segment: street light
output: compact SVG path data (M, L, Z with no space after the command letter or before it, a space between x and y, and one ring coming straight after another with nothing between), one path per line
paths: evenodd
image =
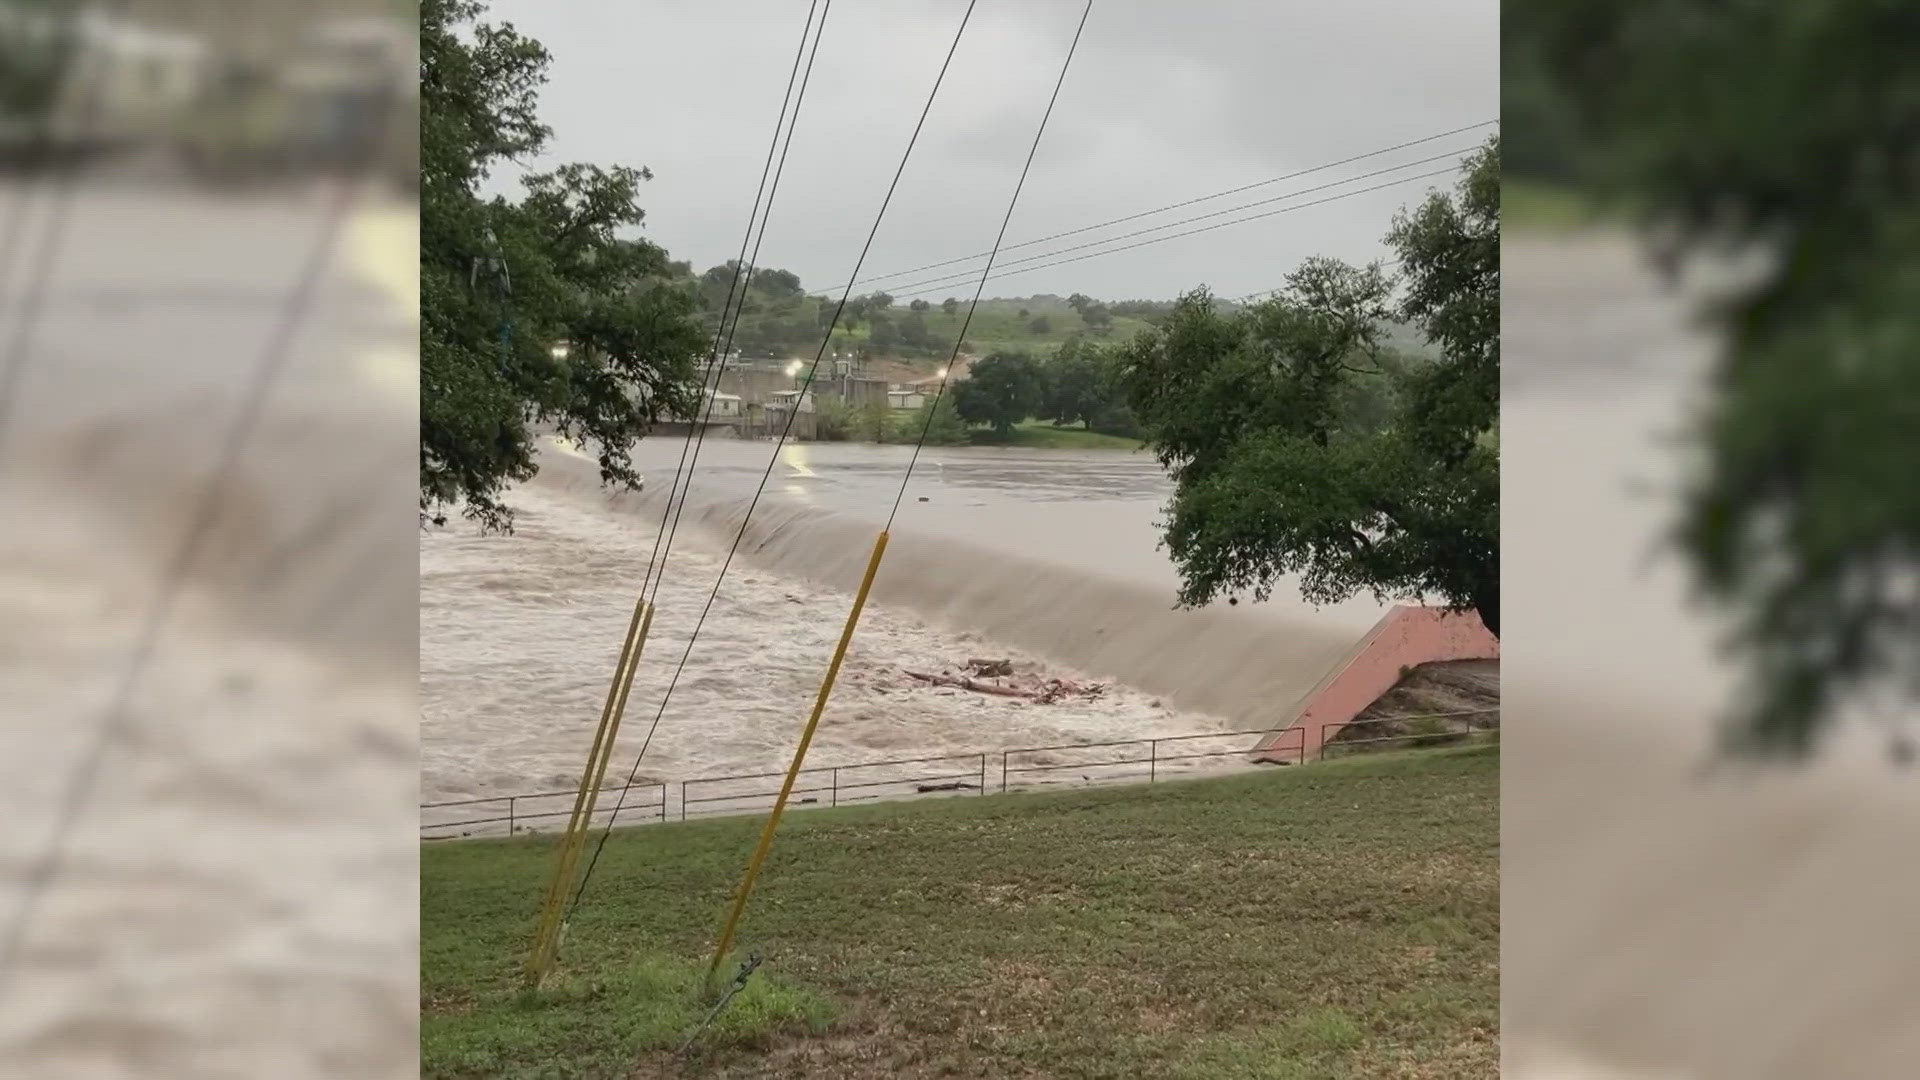
M551 347L550 354L554 360L564 360L568 358L570 350L566 344L558 344Z
M802 363L798 360L793 360L786 367L786 374L790 377L794 377L798 375L802 368Z

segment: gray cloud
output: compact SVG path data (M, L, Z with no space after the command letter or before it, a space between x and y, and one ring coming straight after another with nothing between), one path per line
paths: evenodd
M1492 0L1363 0L1333 4L1252 0L1098 0L1010 228L1009 243L1100 222L1498 116L1498 5ZM797 0L568 0L495 0L492 15L543 41L555 56L542 114L556 132L548 159L648 165L657 176L645 192L648 236L701 267L735 255L807 6ZM843 286L960 17L965 0L836 0L831 13L760 261L793 269L816 291ZM980 1L862 276L867 278L989 248L1081 8L1079 0ZM993 279L988 295L1081 291L1108 298L1167 297L1204 282L1227 296L1273 287L1305 255L1373 258L1393 210L1418 197L1427 180L1083 262ZM1158 224L1476 143L1475 132L1061 243ZM1032 255L1059 245L1037 245L1004 257ZM971 284L955 284L942 294L968 295Z

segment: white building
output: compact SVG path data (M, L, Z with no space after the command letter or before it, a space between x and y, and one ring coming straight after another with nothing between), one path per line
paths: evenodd
M801 414L813 413L816 409L812 391L784 390L773 392L770 396L769 409L783 412L796 409Z
M710 390L701 404L695 407L695 417L675 416L674 419L681 422L688 422L694 420L705 420L716 423L736 421L744 415L743 400L739 395ZM696 396L699 391L694 389Z
M714 391L709 396L709 407L705 414L713 420L737 419L743 416L743 399L738 395Z

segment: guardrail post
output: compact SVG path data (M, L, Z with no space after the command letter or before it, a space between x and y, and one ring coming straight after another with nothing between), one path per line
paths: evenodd
M979 787L979 792L983 797L986 793L986 772L987 762L986 755L984 752L979 755L980 774Z
M1151 784L1157 781L1157 747L1158 739L1154 739L1150 741L1150 774L1149 783Z
M687 781L681 781L681 821L684 822L687 817Z
M839 767L833 767L831 773L831 784L830 807L837 807L838 771L839 773Z
M1001 793L1006 793L1008 789L1008 751L1003 751L1002 756L1002 782Z
M515 808L518 797L510 797L508 801L509 803L509 837L515 834Z

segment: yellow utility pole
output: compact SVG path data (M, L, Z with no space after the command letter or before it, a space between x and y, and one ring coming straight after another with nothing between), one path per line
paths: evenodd
M552 968L558 941L559 924L565 908L567 888L571 884L614 745L630 687L652 622L653 608L642 596L636 604L581 780L570 819L558 849L554 874L541 909L533 948L525 970L527 985L538 988Z
M862 581L831 662L773 808L766 821L760 839L734 896L732 907L727 916L705 980L708 993L712 992L714 979L732 945L738 923L765 859L844 659L888 542L889 533L883 530L878 536Z

